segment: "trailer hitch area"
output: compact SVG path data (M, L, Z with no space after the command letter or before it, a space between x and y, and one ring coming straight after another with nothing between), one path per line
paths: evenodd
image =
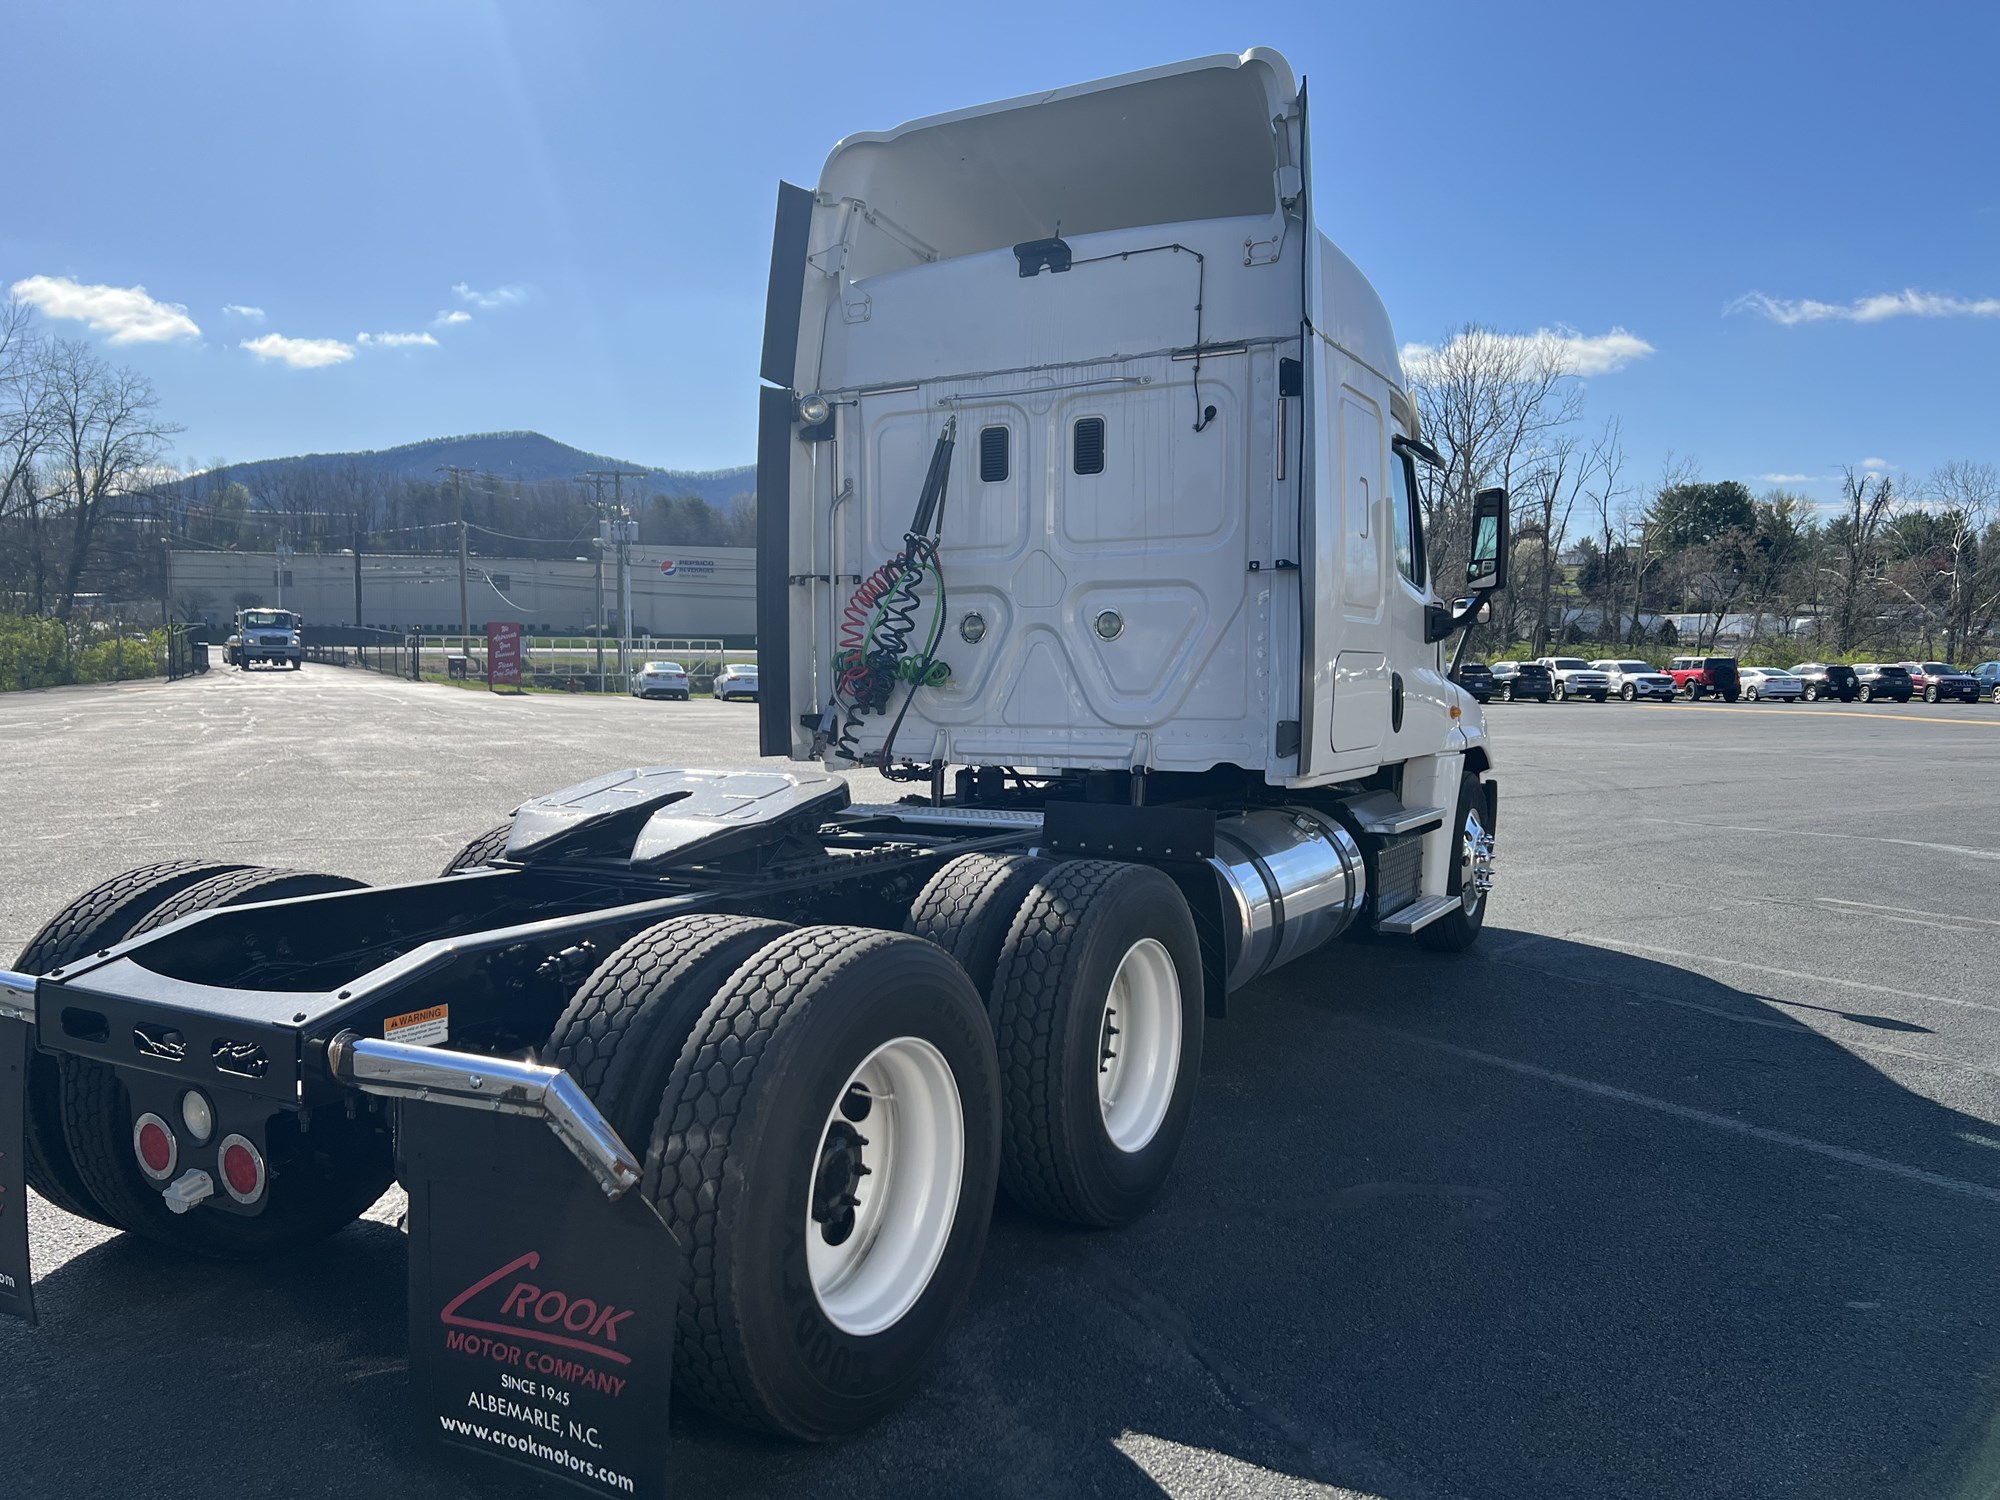
M328 1066L337 1081L371 1094L540 1118L562 1144L591 1172L608 1199L617 1200L641 1180L640 1162L574 1079L563 1070L538 1064L363 1037L345 1030L328 1043Z

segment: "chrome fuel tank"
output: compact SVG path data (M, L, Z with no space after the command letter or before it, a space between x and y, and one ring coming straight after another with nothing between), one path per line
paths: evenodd
M1333 817L1309 807L1286 806L1254 809L1218 819L1211 862L1220 883L1228 935L1228 987L1233 990L1337 937L1362 909L1368 888L1362 852L1352 836Z

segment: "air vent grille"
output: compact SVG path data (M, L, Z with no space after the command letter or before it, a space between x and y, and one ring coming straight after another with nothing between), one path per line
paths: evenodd
M1010 443L1009 429L1002 425L985 427L980 431L979 446L979 463L980 479L987 483L1005 482L1009 475Z
M1095 475L1103 472L1105 464L1105 422L1101 417L1089 417L1078 420L1074 427L1073 470L1080 475Z

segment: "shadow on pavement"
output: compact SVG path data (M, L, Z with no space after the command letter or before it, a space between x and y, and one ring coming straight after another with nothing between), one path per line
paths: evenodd
M1158 1210L1118 1236L1056 1231L1002 1206L973 1299L937 1375L910 1407L858 1440L805 1450L742 1435L689 1410L674 1415L677 1495L1309 1495L1303 1480L1383 1496L1927 1496L1994 1494L2000 1467L1993 1389L2000 1258L2000 1130L1912 1092L1769 1001L1669 964L1580 944L1495 929L1477 954L1445 960L1390 946L1337 947L1234 999L1230 1019L1210 1026L1200 1107L1180 1166ZM13 1494L551 1494L502 1466L447 1454L418 1433L405 1389L402 1235L366 1222L301 1255L247 1269L172 1260L122 1238L82 1254L41 1282L42 1328L0 1330ZM1917 1021L1843 1011L1881 1033L1928 1033Z

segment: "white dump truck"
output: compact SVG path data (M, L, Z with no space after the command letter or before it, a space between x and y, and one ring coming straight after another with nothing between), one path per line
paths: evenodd
M1430 577L1414 466L1430 462L1382 303L1319 226L1304 92L1280 56L1251 50L950 113L840 143L814 189L780 188L763 356L759 453L759 722L763 751L817 768L619 770L526 803L430 880L392 887L232 863L159 864L107 882L59 914L0 979L0 1173L19 1172L53 1205L180 1250L240 1258L332 1231L399 1179L410 1189L411 1366L422 1421L442 1438L593 1488L656 1494L666 1479L666 1387L740 1422L808 1440L851 1432L898 1404L924 1375L975 1275L996 1190L1050 1219L1109 1230L1141 1216L1163 1188L1189 1122L1206 1027L1257 977L1295 961L1334 975L1350 930L1461 950L1478 937L1492 877L1498 786L1479 706L1448 679L1443 644L1505 579L1506 496L1478 496L1467 577ZM0 1182L0 1309L32 1311L20 1177ZM858 767L909 785L855 796Z

